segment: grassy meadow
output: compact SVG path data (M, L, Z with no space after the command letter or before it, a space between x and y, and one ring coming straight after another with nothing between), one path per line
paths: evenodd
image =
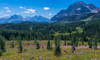
M47 50L47 41L42 40L44 41L39 41L40 45L40 49L36 49L36 45L35 45L34 41L24 41L22 42L23 48L23 52L22 53L18 53L18 42L16 41L14 41L15 47L13 48L11 48L11 42L13 41L6 41L6 52L3 53L1 57L0 55L0 60L100 60L100 51L99 47L100 49L99 44L98 42L98 49L96 50L88 48L88 45L87 47L88 43L86 41L84 45L85 46L81 45L81 42L79 42L79 46L77 48L76 46L76 50L75 53L72 53L71 46L70 45L64 46L64 41L61 41L61 56L54 56L54 46L55 48L54 43L54 41L51 41L53 49L53 50ZM67 44L69 42L70 44L70 41L67 41ZM66 49L67 53L64 52Z

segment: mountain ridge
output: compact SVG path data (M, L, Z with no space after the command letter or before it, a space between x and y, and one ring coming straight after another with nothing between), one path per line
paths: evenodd
M16 23L14 24L19 23L26 21L35 22L49 22L50 20L42 16L36 16L32 17L24 18L20 15L15 15L17 14L13 15L9 17L5 18L7 17L1 18L0 19L0 24L7 23Z
M100 8L97 7L93 4L85 4L84 2L80 1L78 2L77 2L73 4L70 5L67 9L63 10L62 10L55 15L55 16L51 18L51 22L56 21L56 22L62 19L62 21L64 17L72 16L77 15L87 14L88 12L88 14L91 13L89 14L94 13L98 13L98 12L100 9ZM69 20L70 22L70 17ZM66 21L68 20L67 18Z

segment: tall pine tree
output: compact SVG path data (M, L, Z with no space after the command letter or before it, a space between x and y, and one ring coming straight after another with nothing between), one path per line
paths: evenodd
M51 44L49 39L47 43L47 48L48 50L52 50Z
M18 46L19 50L19 53L22 53L23 50L22 41L20 37L18 37L19 48Z
M0 36L0 51L1 51L5 52L6 50L5 46L6 42L4 37Z
M60 56L61 55L61 51L60 42L60 36L55 36L55 43L54 41L55 45L55 51L54 55L56 56Z

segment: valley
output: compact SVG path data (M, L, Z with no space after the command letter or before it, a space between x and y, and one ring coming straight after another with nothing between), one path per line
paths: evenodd
M49 1L42 0L44 1L36 0L35 1L31 0L20 1L18 0L9 1L4 0L4 2L2 1L0 1L0 60L100 60L100 6L98 2L97 1L93 1L93 2L88 0L83 2L83 0L82 1L70 0L69 1L63 0L56 0L52 2L48 0ZM8 7L3 7L5 6L10 6ZM48 6L50 7L46 7L46 5ZM25 6L24 4L25 2Z

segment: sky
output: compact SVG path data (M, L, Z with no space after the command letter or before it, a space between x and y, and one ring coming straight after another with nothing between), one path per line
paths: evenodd
M87 4L93 4L98 7L100 8L100 0L0 0L0 17L10 16L15 14L20 15L24 16L23 17L29 16L33 17L31 16L40 15L50 19L52 17L57 14L60 10L65 9L66 9L72 4L79 1L82 1Z

